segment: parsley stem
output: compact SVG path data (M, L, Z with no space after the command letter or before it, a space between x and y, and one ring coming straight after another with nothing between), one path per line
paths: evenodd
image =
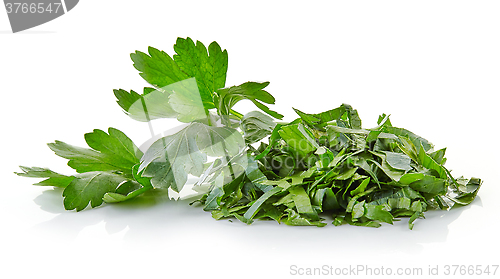
M151 137L153 137L155 136L152 125L150 118L145 101L143 96L141 96L141 101L146 118L151 135Z
M237 117L241 120L243 118L243 114L239 113L240 112L235 111L232 109L231 108L230 113Z

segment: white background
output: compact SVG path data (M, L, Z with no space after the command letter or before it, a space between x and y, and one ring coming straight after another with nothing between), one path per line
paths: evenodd
M423 268L425 278L430 265L443 273L446 265L498 265L499 168L498 133L500 78L500 1L307 1L254 1L248 2L194 1L82 1L69 13L53 21L18 34L12 34L4 8L0 8L0 91L2 95L0 225L0 278L7 278L182 278L215 275L221 278L284 278L291 275L291 264L303 268L329 266L343 268L365 264L372 268ZM295 117L291 106L306 112L320 112L348 103L358 110L366 128L375 126L378 114L389 113L394 125L406 128L430 140L438 148L447 147L448 167L454 175L475 176L485 180L479 195L472 205L447 212L428 212L426 220L418 220L413 231L408 230L406 220L376 229L346 226L292 227L271 222L256 222L250 226L238 222L216 221L199 207L188 206L186 201L168 201L165 196L145 197L126 204L105 206L77 213L63 210L61 191L46 187L30 186L38 180L14 176L18 165L47 167L66 174L72 173L65 160L56 156L45 144L57 140L84 147L83 134L96 128L105 129L111 126L122 130L140 145L150 136L147 125L129 119L115 102L112 89L141 90L146 84L133 67L128 54L152 46L172 54L176 37L188 37L208 44L215 40L230 53L227 85L236 85L246 81L271 81L268 91L276 97L275 109L291 120ZM243 111L254 108L247 104L238 106Z

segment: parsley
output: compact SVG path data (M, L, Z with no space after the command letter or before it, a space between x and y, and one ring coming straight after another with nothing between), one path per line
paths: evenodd
M131 55L135 67L152 87L146 87L139 93L122 89L113 90L118 104L133 120L146 122L161 118L174 118L185 125L177 132L159 139L143 152L121 131L110 127L107 132L98 129L84 135L88 148L76 147L60 141L47 144L55 154L68 160L68 165L77 172L71 176L63 175L45 168L21 166L20 176L45 179L34 185L63 187L64 207L69 210L76 210L129 200L154 189L162 188L180 192L187 182L189 174L200 178L192 188L199 192L199 198L192 203L202 203L204 211L210 211L214 219L235 218L250 225L256 219L269 219L289 225L326 226L326 217L331 216L333 225L349 224L358 226L379 227L383 223L392 223L402 217L408 217L409 228L430 209L448 209L469 204L474 200L482 183L478 178L454 178L445 166L445 149L434 150L432 143L406 129L392 126L389 116L382 114L377 121L378 127L364 129L357 110L346 104L325 112L311 114L294 109L298 117L290 123L278 122L284 116L266 106L275 103L274 97L264 90L270 82L248 82L234 86L225 86L229 54L214 41L206 48L202 42L178 38L174 48L176 54L172 56L151 46L146 53L137 51ZM259 110L243 114L234 110L235 104L244 99L251 101Z

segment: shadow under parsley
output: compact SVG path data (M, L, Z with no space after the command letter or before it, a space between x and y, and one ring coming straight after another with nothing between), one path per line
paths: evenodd
M425 219L417 219L413 230L408 229L407 218L401 218L392 225L383 223L380 228L372 228L344 225L337 227L331 224L331 217L324 220L329 224L323 228L311 227L296 227L279 224L274 221L265 221L257 220L251 225L244 224L235 219L214 220L209 212L204 212L201 206L189 205L194 199L178 200L170 200L166 191L156 190L129 201L118 204L106 205L77 212L64 210L62 204L61 189L45 190L34 201L43 210L57 215L52 219L37 225L34 229L53 232L70 240L76 238L79 233L87 227L104 222L106 232L111 235L126 230L123 241L139 242L146 245L160 241L171 241L171 239L206 239L224 237L224 241L238 246L259 247L263 252L283 254L294 253L298 250L311 252L319 248L340 251L347 255L357 253L359 249L353 249L353 245L367 251L376 251L382 253L402 252L411 254L422 252L425 244L446 242L449 232L448 226L460 217L463 212L473 206L482 206L479 195L471 205L454 208L448 211L434 210L425 212Z

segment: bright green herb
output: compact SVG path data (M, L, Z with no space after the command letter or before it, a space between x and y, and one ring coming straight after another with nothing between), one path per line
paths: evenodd
M68 165L77 171L74 175L66 176L44 168L21 167L20 176L46 179L34 185L63 187L64 207L68 210L99 206L103 203L122 202L158 188L171 189L178 192L186 185L189 174L200 178L193 188L200 193L199 198L192 203L199 203L217 219L234 217L250 225L255 219L270 219L290 225L324 226L327 217L331 217L334 225L348 224L360 226L378 227L383 223L392 223L402 217L408 217L409 227L429 209L449 209L455 206L466 205L473 201L482 183L478 178L454 178L445 167L445 149L434 150L431 142L405 129L392 126L389 117L384 114L379 117L377 128L364 129L357 111L346 104L322 113L310 114L294 109L299 117L290 123L274 122L284 116L270 109L264 104L274 104L275 98L265 90L269 83L247 82L237 86L225 87L228 55L215 41L206 48L201 42L179 38L174 46L176 53L173 57L152 47L145 53L137 51L131 55L135 67L146 81L154 87L145 87L142 94L121 89L114 91L118 105L133 119L145 122L160 118L175 118L186 125L177 132L157 140L144 153L121 131L110 127L108 131L95 130L84 135L89 148L80 148L58 141L48 145L57 155L69 160ZM251 100L259 110L243 114L232 109L235 104L243 99Z

